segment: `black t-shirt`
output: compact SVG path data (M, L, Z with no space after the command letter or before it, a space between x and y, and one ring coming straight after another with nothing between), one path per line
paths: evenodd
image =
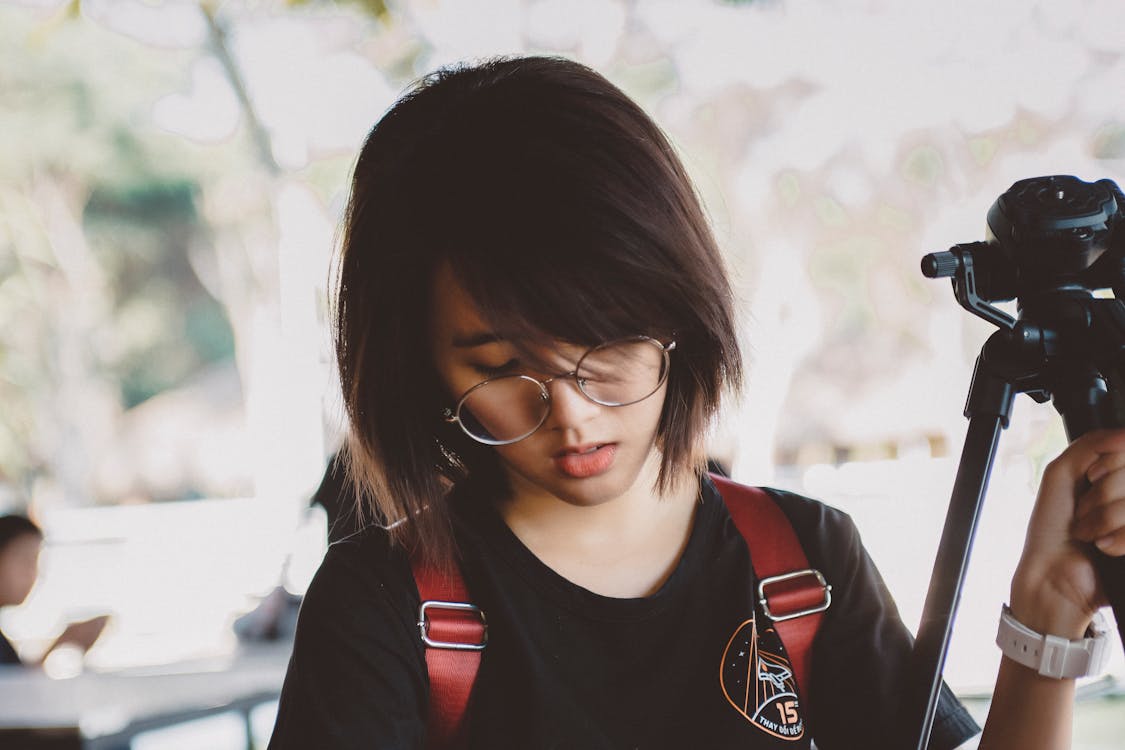
M0 665L19 665L22 663L16 651L13 646L3 633L4 632L0 631Z
M464 557L462 571L475 602L487 613L489 636L469 709L471 747L576 750L683 748L809 748L814 737L818 749L888 747L912 642L848 515L814 501L780 491L770 491L793 525L812 566L822 571L833 588L833 600L813 646L810 711L796 698L788 658L771 625L754 601L755 578L745 543L711 481L705 481L689 541L675 571L657 593L640 599L605 598L567 581L535 557L508 528L490 504L463 498L455 504L455 532ZM271 748L422 748L424 739L429 679L416 624L419 598L405 555L389 546L383 529L368 529L332 545L304 600ZM980 730L945 687L929 747L939 750L954 748Z

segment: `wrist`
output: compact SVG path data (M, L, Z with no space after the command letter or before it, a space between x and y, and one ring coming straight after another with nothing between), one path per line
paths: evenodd
M1074 613L1019 605L1014 599L1009 608L1012 615L1019 621L1031 629L1040 633L1052 635L1069 640L1073 640L1084 637L1092 618Z
M1017 620L1035 631L1071 640L1083 637L1095 614L1074 605L1062 596L1045 596L1043 592L1045 587L1040 579L1037 586L1020 586L1018 580L1014 580L1011 588L1009 609Z

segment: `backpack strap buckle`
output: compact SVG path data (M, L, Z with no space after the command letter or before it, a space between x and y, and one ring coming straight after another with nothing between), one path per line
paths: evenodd
M430 648L464 651L481 651L486 647L488 638L488 628L484 613L478 606L469 603L432 600L421 602L417 623L423 643Z
M831 587L819 570L809 568L761 579L757 589L759 600L765 615L775 623L824 612L831 606ZM769 607L771 598L774 604L774 608ZM772 593L767 593L767 587L772 588Z

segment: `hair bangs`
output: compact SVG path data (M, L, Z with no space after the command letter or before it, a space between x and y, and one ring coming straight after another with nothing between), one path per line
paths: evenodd
M432 239L497 333L514 340L559 340L591 345L633 334L664 335L685 324L682 283L674 269L652 261L653 249L675 233L658 231L639 214L652 214L652 207L638 200L636 212L619 196L634 192L635 186L620 186L622 169L586 152L544 148L522 149L522 158L505 158L486 170L467 169L480 175L470 180L465 171L442 187L445 220L429 228L438 235Z
M635 335L665 336L672 333L681 323L667 313L677 307L659 287L642 277L653 274L650 269L638 275L637 269L622 263L611 253L591 249L590 239L552 235L492 237L486 246L467 245L449 256L450 266L495 332L507 340L539 343L552 340L592 346L605 341Z

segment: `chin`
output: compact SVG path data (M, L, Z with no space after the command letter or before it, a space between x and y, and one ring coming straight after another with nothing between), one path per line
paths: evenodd
M633 484L609 479L600 482L596 481L602 477L577 480L568 480L554 487L542 487L565 503L576 506L587 507L593 507L607 503L622 496Z
M570 505L582 507L593 507L610 502L624 495L640 483L655 484L655 476L644 470L647 462L635 460L619 461L607 471L596 476L580 478L566 476L550 464L544 472L527 472L510 463L508 469L519 476L526 483L539 490L544 491ZM627 457L618 455L619 459Z
M546 493L569 505L579 507L595 507L612 501L634 491L653 492L663 456L655 444L655 423L649 440L635 439L605 442L614 449L608 462L597 460L559 461L558 440L531 440L499 448L497 452L500 462L508 476L510 489L516 495ZM609 429L602 434L614 434Z

